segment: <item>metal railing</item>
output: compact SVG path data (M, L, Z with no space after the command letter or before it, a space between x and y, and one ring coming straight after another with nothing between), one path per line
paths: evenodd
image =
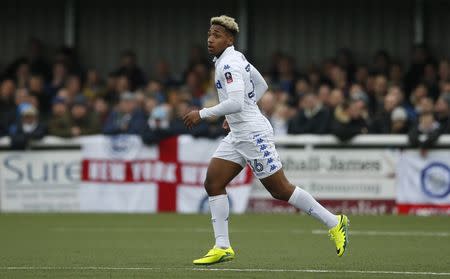
M369 147L409 147L409 144L407 135L359 135L347 142L340 142L334 135L318 135L307 134L303 135L293 135L279 136L275 138L275 142L277 145L312 148L317 147L335 147L339 148L346 147L356 147L360 148ZM50 149L54 148L61 149L66 148L75 149L81 147L80 138L74 138L68 139L51 136L46 136L45 138L39 141L32 141L29 146L32 149ZM450 148L450 135L442 135L436 144L436 148ZM5 150L9 149L10 143L10 137L2 137L0 140L0 149Z

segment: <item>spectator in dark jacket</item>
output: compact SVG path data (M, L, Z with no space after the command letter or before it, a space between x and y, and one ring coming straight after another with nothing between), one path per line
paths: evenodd
M20 119L16 123L11 126L9 130L9 134L11 139L11 149L26 149L28 145L31 140L40 140L45 136L46 132L46 128L39 120L38 110L30 104L24 103L19 107L20 115Z
M377 113L373 122L370 128L371 133L386 134L390 133L391 129L391 123L392 113L394 109L400 105L400 101L396 95L392 94L387 94L383 101L383 107L381 111Z
M334 114L334 118L331 125L331 132L342 141L346 141L359 134L366 134L368 130L368 125L365 118L366 111L365 104L362 100L353 99L349 101L345 101L342 105L336 108Z
M68 107L66 103L64 98L58 96L53 99L52 104L52 116L48 124L49 134L59 137L68 138L72 136L71 129L71 119L70 114L68 111Z
M118 103L117 109L113 110L109 115L103 128L103 133L112 135L119 134L141 134L145 126L145 116L143 112L138 108L135 96L131 92L126 92L121 95L119 105Z
M414 147L429 148L433 146L437 141L439 137L442 133L442 130L439 124L435 119L432 112L423 112L419 117L418 121L410 130L408 135L410 144Z
M63 88L68 74L68 70L66 65L62 62L55 62L52 67L52 77L50 81L47 85L45 91L49 93L50 98L52 98L57 95L58 91L62 88Z
M78 137L76 136L90 135L100 133L101 129L99 120L95 113L88 108L86 96L85 98L83 95L77 95L74 99L71 109L70 116L71 125L70 129L71 133L71 136Z
M330 113L328 109L321 104L318 98L315 94L309 93L304 95L300 103L301 110L299 112L289 123L288 128L288 134L326 134L329 130Z
M136 62L136 55L132 50L128 50L123 52L121 56L120 65L119 69L117 69L116 74L121 75L126 75L129 79L131 83L130 89L134 91L135 89L144 85L145 83L145 77L143 71L139 67Z

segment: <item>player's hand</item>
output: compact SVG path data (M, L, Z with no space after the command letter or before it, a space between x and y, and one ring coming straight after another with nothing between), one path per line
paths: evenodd
M222 125L222 128L227 131L231 130L230 129L229 125L226 119L225 119Z
M192 127L198 124L201 120L200 115L198 110L194 110L188 113L183 117L184 123L189 129L192 129Z

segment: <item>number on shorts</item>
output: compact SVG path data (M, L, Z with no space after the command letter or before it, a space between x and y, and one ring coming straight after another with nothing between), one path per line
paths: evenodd
M264 168L263 164L259 163L256 158L255 160L254 158L254 166L253 166L255 171L258 172L264 171L263 170Z

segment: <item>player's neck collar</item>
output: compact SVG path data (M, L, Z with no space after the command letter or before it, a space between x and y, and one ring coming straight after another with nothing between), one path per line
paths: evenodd
M224 56L228 53L234 50L234 45L230 45L232 46L227 47L220 55L216 56L213 58L213 62L215 62L219 59Z

